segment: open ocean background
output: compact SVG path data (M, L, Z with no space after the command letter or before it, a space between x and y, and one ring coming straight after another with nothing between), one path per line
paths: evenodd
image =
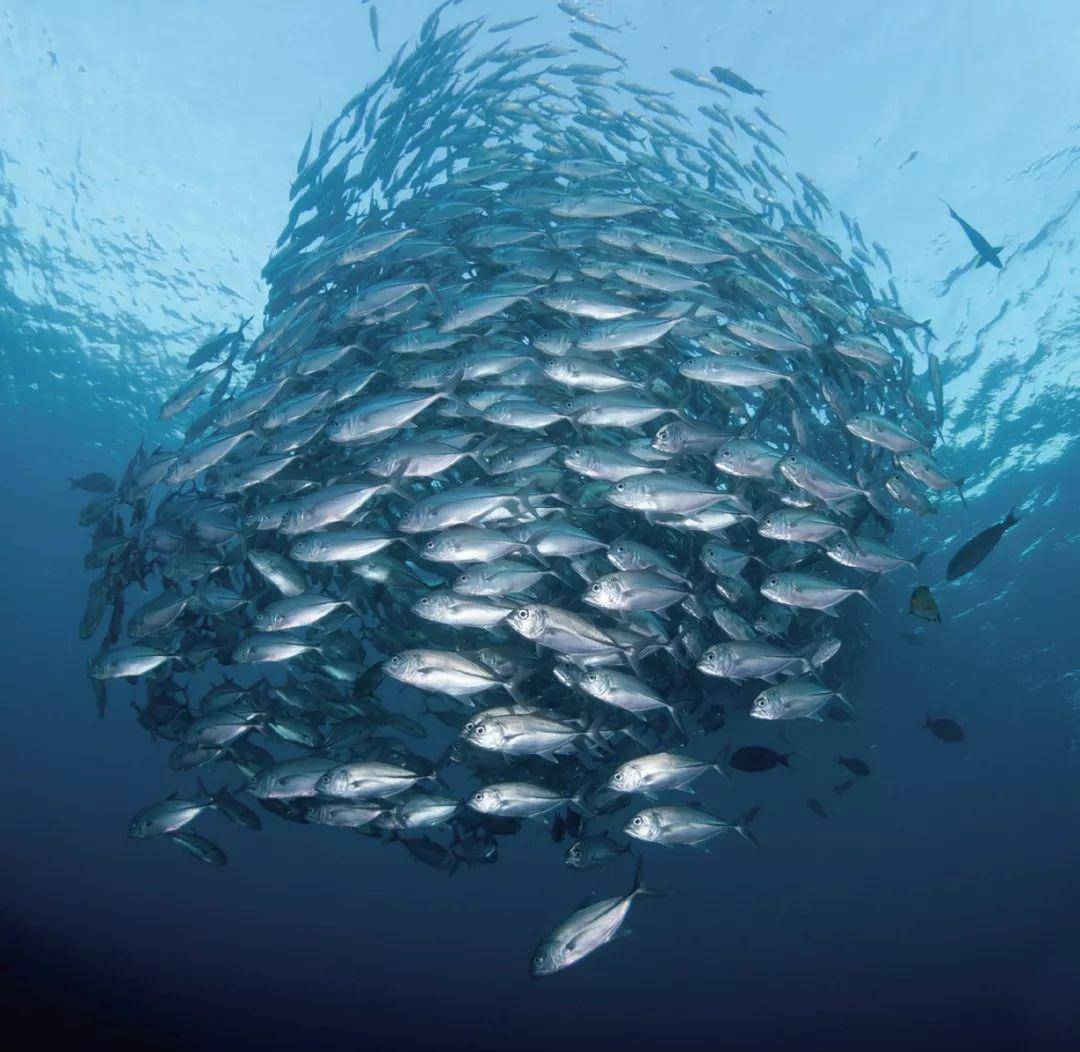
M311 126L318 131L423 22L428 0L380 0L382 57L371 46L367 8L352 0L140 3L0 0L0 451L5 479L0 527L0 721L0 1032L18 1036L13 1048L565 1050L729 1047L733 1049L1075 1049L1080 1041L1080 617L1080 311L1076 244L1080 231L1080 18L1066 0L877 4L840 0L609 0L588 5L599 16L631 23L614 42L630 59L630 76L699 103L667 70L728 65L770 91L764 105L788 131L787 156L889 252L905 308L933 320L947 385L946 466L969 478L967 510L950 501L935 520L903 519L894 546L928 552L925 580L940 582L949 553L1017 504L1023 519L972 577L935 589L945 622L910 636L908 575L881 584L870 649L849 688L874 776L826 804L825 822L802 804L827 775L828 754L738 784L739 804L762 804L761 851L649 852L649 880L671 896L634 907L631 937L550 981L531 983L526 968L534 944L591 888L627 889L629 866L592 878L562 868L540 829L507 844L499 864L447 878L364 839L276 823L270 836L228 831L229 868L200 867L159 843L128 840L125 826L134 809L182 784L121 702L99 722L84 676L91 647L75 638L90 573L81 568L87 534L75 521L85 495L67 492L66 475L121 471L140 437L161 437L156 411L199 340L263 306L259 273L284 222L296 156ZM542 13L523 38L563 41L568 20L545 0L468 0L450 14L503 20ZM972 252L939 196L1004 249L1005 270L963 270ZM928 712L960 721L967 741L947 748L921 728ZM842 754L850 724L830 729ZM710 787L735 814L734 791Z

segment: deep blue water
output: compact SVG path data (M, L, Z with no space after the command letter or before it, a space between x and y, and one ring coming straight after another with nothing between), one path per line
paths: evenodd
M908 5L904 13L829 2L814 16L798 4L636 3L592 4L595 11L634 23L621 37L637 80L661 82L673 64L706 69L718 56L770 88L769 108L791 131L789 153L891 253L902 296L916 317L933 316L948 379L950 463L971 479L968 509L949 503L935 520L903 524L899 548L927 549L926 580L938 581L950 551L1017 504L1024 518L974 576L937 592L946 622L909 643L904 574L874 592L884 612L869 619L873 641L848 690L860 709L856 723L828 728L836 749L807 744L817 728L789 731L794 768L706 790L724 814L761 804L760 850L649 853L649 880L670 897L636 903L627 937L559 977L533 983L526 967L535 942L590 890L629 887L629 866L592 878L563 869L541 829L507 842L498 865L446 878L366 839L276 822L256 836L209 818L204 830L228 846L228 869L197 866L160 843L129 841L124 832L132 810L178 784L118 691L99 721L84 679L90 648L75 637L88 582L79 495L66 492L65 475L122 469L193 341L261 303L257 274L282 224L295 155L306 134L381 68L358 5L240 4L226 13L197 2L146 15L119 4L9 3L3 13L3 181L11 196L0 224L0 448L5 470L0 664L5 674L0 784L5 804L0 912L2 1024L20 1047L297 1048L565 1050L583 1048L1076 1048L1078 1030L1080 730L1078 322L1074 256L1076 127L1075 22L1064 2L1032 14L1021 4ZM968 255L936 198L940 195L1007 244L1005 271L956 274ZM874 775L841 797L826 793L827 822L804 808L850 749L872 760ZM380 3L384 54L415 32L429 5ZM962 721L966 743L945 747L920 727L928 712ZM498 4L498 19L542 10L554 36L566 23L538 2Z

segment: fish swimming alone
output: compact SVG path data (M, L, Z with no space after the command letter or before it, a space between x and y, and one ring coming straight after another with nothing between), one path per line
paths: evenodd
M981 532L965 544L951 557L946 570L946 578L950 581L955 580L973 571L990 553L998 544L1005 532L1017 524L1020 520L1015 514L1015 508L1009 512L1004 520Z

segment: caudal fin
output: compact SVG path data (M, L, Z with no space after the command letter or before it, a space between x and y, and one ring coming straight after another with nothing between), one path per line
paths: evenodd
M638 855L635 870L634 884L630 893L631 897L639 895L659 897L666 896L666 891L649 887L644 884L644 856Z
M749 827L755 819L760 811L760 806L754 806L747 811L738 821L734 827L736 832L754 846L759 846L758 840Z

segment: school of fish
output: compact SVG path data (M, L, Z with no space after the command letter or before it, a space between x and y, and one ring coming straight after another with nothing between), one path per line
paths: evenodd
M671 792L720 773L764 771L787 760L764 744L706 750L703 738L732 723L741 741L766 738L770 722L819 721L819 749L835 754L827 720L847 717L843 685L866 640L877 575L916 570L918 561L888 543L897 516L931 514L938 496L961 488L933 455L945 408L930 327L901 310L893 284L881 285L858 223L843 215L847 248L823 232L834 210L812 179L785 166L782 130L757 103L763 93L728 67L672 75L703 92L697 113L684 113L665 90L628 81L615 28L570 2L567 41L515 46L509 33L524 22L442 21L450 0L300 155L287 225L265 269L269 300L260 330L248 318L193 351L190 378L163 405L160 417L181 429L172 445L136 453L118 484L99 474L72 482L95 493L80 520L94 531L86 566L97 571L79 636L104 635L89 670L101 709L113 679L145 684L138 721L170 746L169 769L197 774L199 792L167 796L133 816L131 836L164 839L207 863L225 864L225 851L193 828L207 810L257 830L264 814L395 842L436 870L495 863L504 839L547 822L571 869L606 867L634 849L640 860L631 891L582 907L540 943L530 967L537 977L568 967L615 937L644 886L640 855L661 847L753 844L756 810L718 815ZM946 719L928 723L942 741L959 740ZM856 779L871 773L862 759L839 759Z

